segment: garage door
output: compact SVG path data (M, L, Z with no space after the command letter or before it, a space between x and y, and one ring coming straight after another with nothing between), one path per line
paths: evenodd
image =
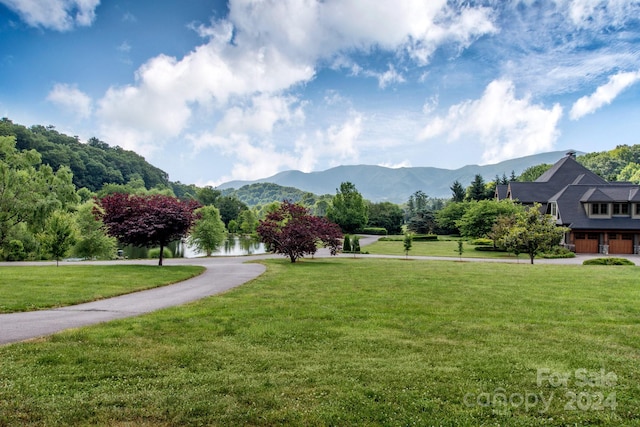
M633 234L627 233L609 233L609 254L633 254Z
M599 253L599 233L575 233L575 249L576 253Z

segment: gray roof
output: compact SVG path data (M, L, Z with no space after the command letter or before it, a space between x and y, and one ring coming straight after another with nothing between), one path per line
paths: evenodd
M635 219L630 216L625 216L606 218L589 218L584 203L599 202L634 202L638 192L638 186L626 184L610 184L598 186L580 185L568 185L548 201L556 202L558 207L559 223L567 226L574 230L640 230L640 219Z

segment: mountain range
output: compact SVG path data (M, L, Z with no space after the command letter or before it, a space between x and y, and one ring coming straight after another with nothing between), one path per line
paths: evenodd
M527 156L488 165L468 165L455 170L432 167L414 167L392 168L370 165L361 165L339 166L323 171L305 173L297 170L284 171L270 177L251 181L232 181L219 185L219 189L241 188L246 185L258 183L272 183L286 187L293 187L319 195L328 194L335 194L341 183L347 181L353 183L364 198L374 202L389 201L395 203L405 203L411 195L420 189L432 198L451 198L450 186L457 180L466 188L473 180L476 174L480 174L486 182L493 181L496 176L509 176L513 173L517 176L529 167L544 164L553 164L572 150L563 150Z

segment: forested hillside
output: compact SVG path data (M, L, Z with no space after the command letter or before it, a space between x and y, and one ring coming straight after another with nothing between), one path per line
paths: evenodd
M15 123L4 117L0 122L0 136L14 136L16 140L16 149L21 150L33 149L40 153L43 163L57 170L62 166L68 166L73 174L73 183L78 189L85 187L93 192L99 191L105 183L122 184L128 183L135 177L143 178L146 188L169 185L167 173L151 165L141 156L132 151L125 150L117 146L112 147L96 138L92 138L85 144L80 142L77 137L73 137L60 133L50 126L35 125L29 128Z
M286 200L296 203L300 203L306 206L313 206L318 200L325 199L330 199L332 195L319 196L312 193L303 191L293 187L286 187L271 183L254 183L256 184L246 185L238 189L227 189L222 191L222 194L236 197L241 201L251 207L269 204L275 201L281 201Z

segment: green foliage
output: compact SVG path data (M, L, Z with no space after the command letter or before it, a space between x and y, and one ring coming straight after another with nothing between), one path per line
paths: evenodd
M461 258L463 253L464 253L464 244L462 240L458 240L457 245L457 252L460 258Z
M366 227L357 231L362 234L375 235L387 235L388 233L386 228L380 227Z
M464 188L460 182L456 180L456 182L455 180L450 188L452 192L452 196L451 201L454 202L459 202L457 203L464 201L465 196L466 192Z
M55 211L48 219L45 226L45 230L41 235L41 240L45 251L55 259L57 263L68 254L71 248L75 243L76 239L76 231L74 227L74 222L71 215L60 211Z
M351 244L351 237L348 235L344 235L343 242L343 252L347 253L352 251Z
M436 212L436 223L441 233L448 234L460 234L458 223L462 218L471 205L470 202L450 202L440 210Z
M243 210L240 214L238 218L240 231L244 234L249 235L255 233L258 225L258 220L255 214L252 210Z
M553 166L554 165L548 164L539 164L541 165L532 166L524 170L517 179L520 182L533 182Z
M332 206L329 207L327 214L329 220L339 225L343 232L348 233L353 233L358 230L367 225L368 221L368 207L363 198L352 183L348 182L342 182L337 192L332 201Z
M359 241L359 236L357 235L353 235L351 239L352 243L352 251L355 253L360 253L361 249Z
M480 200L482 201L471 202L460 220L456 222L462 236L473 238L484 237L490 233L494 224L499 216L506 216L515 214L523 209L521 205L518 205L509 200L503 200L499 201L491 200Z
M75 216L76 226L78 230L78 237L75 245L73 251L76 256L87 259L111 259L115 257L117 243L116 239L107 235L101 220L94 215L94 210L99 208L93 200L81 204Z
M239 217L242 211L248 210L247 205L234 196L225 195L217 198L214 204L219 210L221 218L229 230L229 231L234 233L239 231L241 220ZM235 220L238 225L238 229L232 232L229 224L231 220Z
M400 206L390 202L372 203L368 201L368 222L367 227L363 228L361 232L368 234L378 234L364 231L366 229L385 229L385 234L390 233L400 233L404 217L404 213Z
M471 245L480 246L493 246L495 242L491 239L487 238L475 238L477 239L473 239L469 242Z
M529 255L531 264L533 264L535 256L551 250L560 243L564 233L569 229L556 226L555 219L551 216L540 213L540 204L535 204L534 206L514 214L515 220L513 224L504 234L501 238L500 244L508 250L516 254L521 253L526 253Z
M611 257L606 257L602 258L596 258L583 261L583 265L636 265L631 261L625 258Z
M419 234L412 234L412 240L415 242L436 241L438 240L438 236L434 234L425 234L427 235Z
M405 252L405 254L408 258L408 254L411 249L412 245L413 237L411 233L406 233L404 237L403 244L403 248Z
M6 261L22 261L27 258L27 254L25 250L23 242L20 240L10 240L8 244L6 256Z
M479 201L489 199L494 195L488 192L483 178L481 174L476 174L470 186L467 188L465 200L470 201Z
M197 219L194 224L190 232L188 239L189 243L198 250L209 256L220 247L225 238L225 226L220 217L219 210L214 206L208 205L200 208L195 211Z
M284 200L300 204L306 207L312 207L323 197L292 187L286 187L271 183L253 183L255 184L246 185L238 189L232 189L224 190L224 195L235 197L249 207L254 207L267 204L274 202L280 202Z
M547 259L556 259L573 258L577 255L568 249L560 246L555 246L549 251L547 251L541 254L541 257Z
M227 226L227 229L229 233L234 234L238 233L240 230L238 222L234 219L230 220Z
M160 248L150 248L148 252L148 258L151 259L159 259L160 257ZM163 258L172 258L173 254L171 250L167 247L163 247Z

